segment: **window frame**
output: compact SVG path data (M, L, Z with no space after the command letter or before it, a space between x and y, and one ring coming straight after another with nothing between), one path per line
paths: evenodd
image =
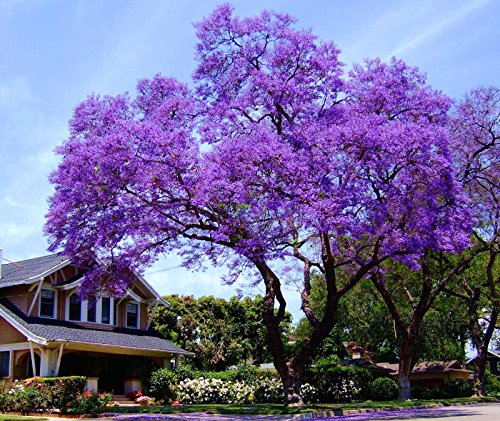
M112 297L106 296L101 296L99 300L100 314L100 324L107 325L113 325L113 301ZM104 299L110 300L109 301L109 305L108 307L109 311L108 315L109 319L108 323L103 321L104 308L103 303L104 305Z
M140 303L135 300L131 300L126 302L125 313L125 326L126 328L135 329L139 329L140 327ZM133 304L135 305L137 310L136 317L136 325L134 326L129 326L128 319L129 319L129 315L128 308L129 304Z
M12 350L0 350L0 354L4 354L8 355L7 373L6 377L5 375L4 377L0 371L0 378L10 378L12 374L12 360L13 354Z
M58 299L57 295L57 290L53 288L49 287L42 287L38 299L39 304L38 309L38 316L43 318L52 319L57 319ZM42 314L42 296L44 291L50 291L53 293L54 299L53 303L52 316Z
M109 326L116 322L115 321L113 315L113 304L116 300L112 297L107 294L101 296L95 301L94 308L95 320L89 320L88 316L90 307L88 301L89 300L81 300L80 313L80 320L74 320L70 318L70 303L71 297L76 293L75 291L70 294L66 295L65 300L65 311L64 320L78 323L78 322ZM103 298L106 298L110 300L110 322L108 323L102 322L102 306Z
M76 292L72 292L68 297L68 309L67 316L68 321L79 322L83 321L82 315L83 313L83 300L79 300L79 310L80 308L79 314L79 318L77 319L72 319L71 316L71 301L73 297L77 297Z

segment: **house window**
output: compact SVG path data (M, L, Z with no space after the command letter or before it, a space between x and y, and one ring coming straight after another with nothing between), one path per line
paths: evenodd
M55 298L55 290L42 289L40 297L40 311L39 313L41 317L45 317L54 318Z
M102 308L101 317L101 322L105 324L110 324L111 320L110 321L111 311L111 301L109 297L102 297L101 300L101 310Z
M138 303L128 302L127 304L126 325L127 327L136 328L138 327Z
M70 298L69 307L69 318L70 320L79 321L81 320L81 301L77 294L72 294Z
M116 326L118 323L118 301L114 300L113 310L114 308L113 315L113 324Z
M90 322L96 322L96 307L97 303L93 303L87 302L87 321Z
M9 377L10 375L10 351L4 351L0 352L0 377Z

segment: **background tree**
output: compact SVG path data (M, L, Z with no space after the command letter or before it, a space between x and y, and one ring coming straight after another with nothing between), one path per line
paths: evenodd
M347 354L341 342L353 342L360 345L373 354L373 360L377 362L397 362L400 344L398 334L390 313L385 304L370 281L366 280L359 283L348 296L342 300L339 320L335 328L329 336L333 341L334 346L328 346L328 339L317 353L314 361L315 365L326 363L333 364L341 363ZM434 360L446 361L455 360L465 361L465 347L470 336L466 308L460 300L444 293L438 297L434 306L427 312L422 323L422 328L413 355L414 362ZM315 307L324 307L324 297L322 293L324 287L322 279L318 276L312 284L311 299L311 305ZM299 339L308 335L310 328L306 319L301 319L297 325L294 335ZM398 308L404 306L407 300L407 294L404 285L399 284Z
M227 281L233 283L242 272L264 286L263 317L274 364L282 380L287 404L303 405L300 393L302 371L337 322L339 302L354 286L387 259L394 258L413 266L427 250L457 251L468 245L470 220L450 162L446 122L450 99L428 86L422 73L395 59L388 64L375 59L357 67L343 80L338 48L332 42L321 42L309 31L293 29L294 19L287 15L264 11L259 17L241 19L233 17L230 5L222 5L197 26L195 93L175 80L159 76L139 82L137 98L92 96L78 106L70 123L70 138L57 150L63 160L50 178L55 187L45 228L53 251L61 247L68 256L89 269L82 291L83 296L106 286L117 294L123 294L131 280L130 267L141 270L166 252L178 251L187 267L198 267L204 258L231 268ZM301 309L314 329L293 356L287 357L281 334L287 303L282 292L282 280L290 270L302 276ZM309 303L311 270L318 270L326 281L326 305L323 317L316 316ZM350 276L338 279L339 271Z
M477 253L470 269L461 276L456 286L451 292L463 300L467 305L473 343L478 352L476 360L476 393L482 396L485 392L485 374L487 353L497 322L500 309L499 271L500 237L500 89L493 87L474 89L455 107L451 123L453 136L454 156L459 178L472 200L472 204L477 221L474 237L475 242L483 249L485 253Z
M420 261L420 269L411 270L395 262L390 262L385 266L383 275L376 273L372 273L372 283L384 301L393 320L397 332L399 349L398 362L399 362L398 379L399 399L404 400L411 398L410 376L414 366L418 362L419 350L423 343L422 336L426 316L433 315L429 313L432 308L436 309L436 302L448 284L458 275L462 273L473 258L471 254L458 259L455 265L447 270L442 270L431 257L432 252L428 251Z
M196 298L189 296L168 295L163 298L170 304L169 308L162 308L158 310L153 321L153 327L166 338L173 341L183 348L195 353L194 359L190 360L196 368L204 370L224 370L230 366L248 363L253 363L257 364L271 361L272 357L268 351L265 328L262 322L262 303L263 299L260 295L253 299L246 297L242 299L234 297L228 300L211 296ZM288 336L291 324L291 316L288 314L288 322L283 324L282 337Z

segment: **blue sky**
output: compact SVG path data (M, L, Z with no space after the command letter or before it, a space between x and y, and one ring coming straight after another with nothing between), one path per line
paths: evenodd
M188 82L195 65L193 58L195 38L192 23L208 15L220 1L124 0L0 0L0 245L7 259L17 260L46 254L47 244L42 232L48 197L52 192L46 176L58 165L52 150L67 137L67 123L75 106L90 93L115 94L125 91L134 92L136 80L160 73ZM388 60L393 54L426 71L430 84L455 98L475 87L486 85L500 86L500 1L491 0L349 1L271 1L233 1L237 15L253 15L266 8L288 13L299 18L298 26L310 28L322 39L335 41L342 51L341 58L347 65L377 56ZM210 269L200 273L193 273L177 268L161 271L178 265L177 259L172 256L157 263L146 276L161 293L230 296L235 290L220 284L219 277L223 270ZM297 301L292 298L290 310L298 315Z

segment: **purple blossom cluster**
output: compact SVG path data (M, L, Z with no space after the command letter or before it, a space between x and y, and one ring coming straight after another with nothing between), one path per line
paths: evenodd
M318 255L319 235L325 232L336 257L355 268L373 258L375 247L378 257L396 258L414 267L426 249L458 252L468 245L472 220L468 207L468 199L457 180L451 155L448 116L451 100L426 84L425 75L396 58L387 63L375 58L357 66L345 77L336 44L319 41L310 31L294 29L295 20L287 15L264 11L259 17L240 19L233 16L230 5L221 5L197 27L195 89L160 75L138 82L137 96L91 96L77 107L70 123L71 136L57 151L63 160L50 179L55 188L45 226L53 250L63 248L65 253L88 269L84 295L106 286L120 295L131 281L130 268L139 270L153 263L160 254L179 250L188 266L208 257L215 263L230 261L235 268L258 260L273 261L294 257L294 246L308 251L312 260Z

